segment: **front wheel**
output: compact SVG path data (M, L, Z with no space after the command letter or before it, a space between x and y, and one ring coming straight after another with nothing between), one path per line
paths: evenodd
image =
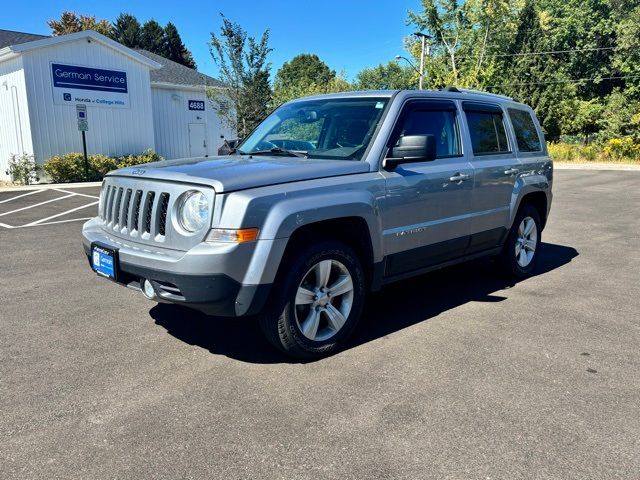
M311 359L331 354L338 350L352 333L361 315L365 296L365 281L362 266L356 254L348 246L338 242L324 242L296 251L294 260L288 263L286 270L274 286L274 302L271 311L261 315L260 324L266 337L271 343L291 356L302 359Z
M530 205L524 205L518 212L515 219L506 241L500 257L501 262L506 272L517 278L524 278L530 275L534 270L539 255L538 252L541 240L541 226L540 217L537 209Z

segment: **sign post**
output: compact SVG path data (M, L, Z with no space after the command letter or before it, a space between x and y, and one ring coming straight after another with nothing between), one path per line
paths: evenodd
M81 104L77 104L76 109L78 129L81 133L82 139L84 162L85 176L85 180L88 181L89 179L89 166L87 153L86 140L86 131L88 130L88 126L87 109L86 105Z

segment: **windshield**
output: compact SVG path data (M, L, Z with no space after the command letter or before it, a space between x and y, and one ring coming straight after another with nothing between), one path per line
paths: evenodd
M336 98L316 100L300 101L280 107L264 120L238 147L238 154L287 154L302 156L309 158L321 158L338 160L361 160L381 119L388 98Z

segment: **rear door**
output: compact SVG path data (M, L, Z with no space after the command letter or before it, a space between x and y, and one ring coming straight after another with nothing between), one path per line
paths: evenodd
M385 197L381 203L381 216L383 224L383 240L386 259L385 275L392 276L440 263L463 254L468 245L470 231L469 212L473 187L473 169L463 155L459 127L459 113L454 101L446 100L410 100L404 106L387 146L391 148L401 136L430 134L436 137L437 157L434 161L401 164L393 170L382 170L386 185Z
M470 160L475 173L471 209L472 219L470 228L471 240L468 254L498 246L504 237L509 221L510 204L515 181L520 170L520 165L515 153L512 139L508 129L504 111L498 104L464 101L462 105L468 133Z

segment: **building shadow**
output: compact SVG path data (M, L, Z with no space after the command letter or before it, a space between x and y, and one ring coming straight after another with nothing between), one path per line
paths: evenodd
M427 321L441 313L469 302L501 302L507 298L496 293L512 287L518 282L504 277L491 259L481 259L392 284L370 296L362 319L353 337L346 348L351 348L388 335L420 322ZM222 355L249 363L298 363L271 347L262 336L255 318L222 318L208 316L196 311L175 304L158 304L150 310L151 317L171 335L188 344L198 346L218 355ZM534 276L542 275L565 265L579 254L574 248L555 244L541 243L540 255Z

